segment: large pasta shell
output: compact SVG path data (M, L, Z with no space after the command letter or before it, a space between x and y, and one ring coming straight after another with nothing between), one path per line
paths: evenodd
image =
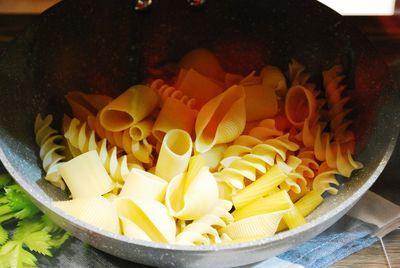
M197 114L197 110L193 110L179 100L172 98L167 98L160 112L154 125L152 130L152 134L156 137L158 141L162 142L165 135L168 131L175 129L179 129L183 130L187 132L191 135L193 131L196 119Z
M170 243L174 242L176 234L176 225L174 219L170 216L169 216L167 208L161 203L157 201L149 199L132 199L124 197L121 197L114 200L113 205L114 205L121 220L122 226L122 232L126 235L133 238L146 240L150 239L156 242Z
M243 86L232 86L232 87L211 100L206 104L203 107L198 114L195 127L196 134L195 147L196 151L203 153L211 149L214 145L218 144L231 142L239 136L244 129L246 121L246 115L245 94Z
M167 187L166 198L166 203L171 215L179 219L190 220L198 219L212 209L218 200L219 194L217 183L215 179L208 169L208 167L203 167L197 172L191 172L180 174L173 178Z
M111 204L107 199L101 196L86 198L80 198L67 201L57 201L52 204L69 214L77 218L82 221L95 226L102 229L115 233L120 233L120 228L118 220L118 216L116 211Z
M157 93L149 87L142 85L137 85L131 87L115 99L101 110L99 119L102 126L107 130L115 132L125 130L134 124L139 122L150 114L157 106L159 101L159 97Z
M148 198L162 202L164 201L165 193L167 185L167 182L159 177L152 174L148 172L135 168L133 168L127 177L119 195L119 196L124 197L139 198L144 199Z

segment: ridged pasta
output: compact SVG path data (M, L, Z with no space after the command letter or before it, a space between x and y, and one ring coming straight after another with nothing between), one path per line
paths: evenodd
M164 80L158 79L152 82L150 86L153 89L158 93L161 99L161 106L164 104L167 98L172 98L177 100L181 102L193 110L196 104L196 100L187 96L183 94L183 92L165 83Z
M305 87L309 89L314 89L315 85L310 82L311 75L305 71L306 67L294 59L291 59L293 60L289 63L289 67L288 74L289 80L292 86L300 85Z
M344 77L343 73L343 69L341 65L335 65L330 69L323 72L323 80L325 88L326 96L328 104L328 116L330 120L330 129L333 134L333 138L340 144L348 142L353 142L355 138L353 132L349 130L349 126L351 125L352 121L345 118L352 110L344 107L350 99L350 97L343 97L342 95L346 87L343 83Z
M219 198L219 192L216 180L210 172L207 166L205 166L205 160L200 156L193 156L189 163L188 171L178 175L173 178L168 185L166 193L166 204L169 210L170 214L176 218L184 220L194 220L200 218L210 211L217 202Z
M93 116L105 106L112 101L111 97L105 95L93 94L86 94L82 92L78 91L71 91L64 95L71 108L74 117L82 121L86 121L89 116Z
M150 119L146 119L142 121L141 121L136 124L132 125L129 130L130 137L131 137L134 142L139 142L147 138L151 135L152 128L154 123L154 120Z
M152 152L153 148L151 144L150 145L146 138L137 142L132 139L129 132L129 129L125 129L124 131L115 132L109 131L102 127L97 117L89 116L87 122L90 129L94 130L97 135L102 139L106 139L110 145L115 146L123 150L129 155L131 154L141 162L147 164L153 162Z
M116 132L125 130L133 124L140 122L150 114L157 106L159 102L159 96L150 88L144 85L136 85L131 87L104 107L99 113L99 120L102 126L107 130Z
M264 174L269 168L275 164L276 156L279 155L284 160L286 160L286 155L287 151L296 151L300 148L296 143L290 142L288 134L276 138L267 140L252 147L242 146L242 152L236 155L230 155L224 158L221 162L222 169L214 175L218 178L226 181L234 187L241 190L244 186L244 178L254 181L257 177L258 174Z
M232 202L225 200L219 200L211 211L202 217L185 226L180 233L176 236L176 244L195 245L205 245L209 244L220 243L221 240L218 233L218 229L226 227L229 223L233 222L233 216L229 212L232 207Z
M143 169L143 168L139 161L135 161L131 156L130 159L131 161L128 162L128 157L125 155L118 157L117 154L117 149L115 146L110 149L107 148L107 140L103 139L97 142L95 132L92 130L90 130L86 122L81 123L78 119L74 118L71 121L64 135L67 140L73 147L77 149L82 153L92 150L96 150L105 168L110 175L114 181L123 182L125 178L133 167Z
M228 89L205 104L199 112L196 120L195 129L196 133L195 148L197 152L203 153L211 149L214 145L233 141L241 134L244 129L246 121L245 93L242 86L233 86Z
M50 126L53 120L53 115L48 115L43 119L39 113L35 120L34 130L36 139L36 143L40 146L40 157L42 161L42 166L46 173L45 179L65 191L65 184L60 175L58 170L60 166L65 159L64 151L66 147L57 143L63 139L62 135L58 134L58 132Z
M315 154L316 158L320 161L326 161L328 166L333 169L337 169L340 174L346 177L350 177L353 170L359 169L363 167L362 163L355 161L351 155L351 151L348 147L344 146L343 150L341 145L331 140L331 135L327 132L323 132L324 127L324 123L318 123L313 126L310 126L308 120L306 120L303 128L299 135L300 140L303 142L306 147L314 149Z
M340 173L336 170L329 167L325 161L324 163L322 163L318 171L318 172L313 181L312 188L313 190L321 195L325 192L329 192L329 193L334 195L337 194L338 190L336 187L340 184L339 183L336 178L336 175Z

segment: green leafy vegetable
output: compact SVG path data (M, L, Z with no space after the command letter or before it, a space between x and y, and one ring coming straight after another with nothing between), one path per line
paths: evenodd
M31 266L32 267L36 266L37 259L32 251L43 255L52 256L51 249L59 248L70 236L64 231L52 222L47 216L43 215L35 205L31 202L29 198L22 190L19 186L14 183L9 175L0 175L0 264L0 268L6 268L11 267L15 268ZM10 239L7 230L3 228L2 223L11 221L16 219L18 222L12 239Z

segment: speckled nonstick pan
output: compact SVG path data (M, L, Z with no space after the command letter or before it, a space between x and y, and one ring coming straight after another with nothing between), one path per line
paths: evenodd
M259 261L282 252L322 232L347 212L375 181L387 162L395 144L399 127L399 94L387 67L364 36L333 11L311 0L262 1L256 0L210 0L200 9L190 9L185 0L155 0L150 10L141 13L133 12L134 1L114 0L95 1L65 0L45 13L10 45L1 58L0 65L0 157L9 172L28 193L39 207L57 223L80 239L99 249L119 257L148 265L167 266L213 267L236 266ZM52 201L67 198L59 190L43 180L43 173L37 147L34 140L33 123L37 113L53 113L60 119L63 110L68 109L62 96L69 90L107 93L115 96L133 84L141 82L165 62L177 60L187 51L199 47L206 47L215 51L227 71L245 73L269 63L286 69L290 59L295 58L306 65L313 74L336 63L342 63L348 75L348 93L352 98L354 128L357 138L357 158L365 164L365 168L357 172L342 185L338 195L329 197L308 219L309 223L299 228L281 233L269 238L238 244L194 247L170 245L133 240L106 232L73 219L52 205Z

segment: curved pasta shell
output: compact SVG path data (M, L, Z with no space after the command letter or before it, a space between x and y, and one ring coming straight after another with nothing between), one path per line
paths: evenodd
M104 194L112 190L114 186L114 184L103 165L99 156L95 150L93 150L80 155L67 162L63 163L59 168L59 171L70 191L73 199L97 196Z
M152 133L157 140L161 142L168 131L175 129L179 129L183 130L187 132L191 135L193 131L197 115L197 111L190 108L179 100L172 98L167 98L153 126Z
M127 177L119 195L119 196L124 197L138 198L145 199L147 198L163 202L164 200L166 188L168 183L164 180L159 177L154 175L150 173L139 169L133 168Z
M285 112L286 116L290 123L299 128L303 126L305 121L313 122L313 120L315 117L316 105L316 101L315 97L310 90L302 86L298 85L290 88L286 96L285 103Z
M155 174L160 177L168 181L177 175L183 172L187 169L192 152L192 141L190 135L186 131L178 129L174 129L169 131L164 138L161 147L155 170Z
M278 103L276 94L274 89L266 86L264 84L260 85L256 84L258 85L244 86L246 97L246 117L247 121L251 121L260 120L266 118L270 118L276 115L278 111Z
M110 202L105 198L101 196L95 196L97 197L85 198L79 198L67 201L57 201L52 203L60 209L84 222L95 226L102 229L115 233L120 233L120 228L117 213Z
M281 211L249 217L230 224L222 230L233 240L240 239L255 239L272 236L276 231L281 220L283 216L288 210Z
M137 85L131 87L123 93L102 109L99 115L99 119L102 126L107 130L116 132L124 130L130 127L131 125L139 122L149 115L157 106L159 101L159 96L149 87L142 85Z
M211 100L206 104L203 107L198 114L195 126L196 135L195 146L196 151L203 153L211 149L214 145L218 144L231 142L239 136L244 129L246 121L246 114L245 95L244 88L240 86L232 86L232 87Z
M181 68L189 69L193 69L206 76L218 80L223 81L225 73L218 60L214 54L210 50L203 48L199 48L190 51L186 54L184 56L181 60L179 64Z
M167 188L166 195L166 203L171 215L179 219L190 220L198 219L212 209L218 200L219 194L217 183L215 179L208 169L208 167L202 167L199 169L194 167L197 171L192 172L190 167L189 172L178 175L172 179Z
M221 144L215 146L207 152L200 154L206 160L206 164L210 169L211 170L216 170L219 164L223 157L224 153L228 147L226 144Z
M117 211L122 223L122 232L127 235L133 238L146 240L150 239L157 242L170 243L174 242L176 234L176 225L174 219L170 216L169 216L167 208L161 203L157 201L149 199L132 199L124 197L121 197L114 200L113 204Z

